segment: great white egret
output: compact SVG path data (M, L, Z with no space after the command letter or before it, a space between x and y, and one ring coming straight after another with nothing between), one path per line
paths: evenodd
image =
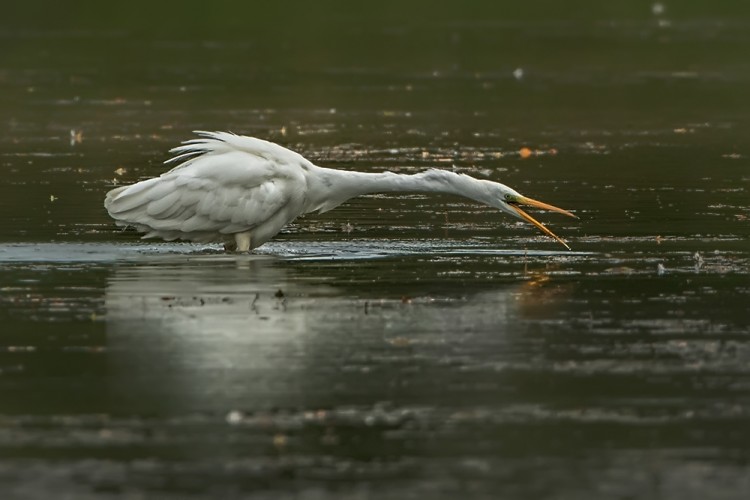
M200 242L218 241L243 253L261 245L273 237L286 225L302 214L313 212L325 212L356 196L371 193L410 192L455 194L488 205L531 223L569 249L566 243L518 206L522 204L553 211L575 217L571 212L523 196L511 188L502 184L434 168L412 175L388 172L374 173L344 171L316 166L299 154L276 144L260 139L223 132L197 132L199 138L187 141L170 151L177 155L167 162L183 162L160 176L111 190L107 193L104 206L119 226L133 226L147 238L158 237L169 241L178 239Z

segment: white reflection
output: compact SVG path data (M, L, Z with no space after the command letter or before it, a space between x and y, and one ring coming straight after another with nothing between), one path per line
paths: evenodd
M558 299L544 290L545 277L459 296L434 296L426 284L423 293L402 297L389 291L384 298L358 284L359 297L350 296L345 284L319 285L335 282L330 275L336 268L317 269L313 263L295 263L266 256L200 256L119 266L109 281L106 292L107 326L110 367L110 395L126 411L227 411L252 407L293 407L334 405L341 396L354 395L375 401L391 398L390 387L403 371L436 368L449 374L458 363L485 363L508 355L507 344L516 342L518 319L528 314L537 316ZM427 376L423 383L434 383Z
M288 280L284 265L275 258L264 256L199 256L178 261L165 260L119 267L109 281L106 292L107 328L111 367L112 393L127 407L144 405L148 408L165 405L171 408L200 409L216 396L226 404L225 395L243 392L236 390L248 384L272 391L277 382L300 370L299 354L312 319L307 309L317 304L318 298L330 293L329 289Z

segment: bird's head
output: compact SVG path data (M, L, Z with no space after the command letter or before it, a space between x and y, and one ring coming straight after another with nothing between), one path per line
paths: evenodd
M497 184L497 192L493 193L494 201L493 205L498 208L509 214L532 224L545 234L551 237L559 242L569 250L571 249L564 241L541 223L535 219L521 208L520 205L524 205L552 211L576 218L574 214L568 211L543 202L532 199L524 196L512 189L504 185L495 183Z

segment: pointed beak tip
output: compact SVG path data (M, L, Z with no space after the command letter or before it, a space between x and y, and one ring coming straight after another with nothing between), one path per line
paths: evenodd
M522 219L532 224L545 234L554 239L560 243L564 246L570 251L571 249L564 240L563 240L555 234L549 229L531 216L515 204L511 204L513 205L509 205L518 215Z

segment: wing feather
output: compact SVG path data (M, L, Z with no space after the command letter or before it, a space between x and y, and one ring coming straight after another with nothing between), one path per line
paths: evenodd
M167 218L163 215L167 212L171 213L175 211L175 207L180 207L186 205L184 193L179 190L172 190L162 197L153 199L151 202L146 205L146 214L153 217L161 219Z
M147 233L145 237L159 237L169 240L180 238L197 241L220 239L223 235L251 230L272 220L275 232L303 211L304 199L307 183L305 174L311 163L298 154L272 143L258 139L219 132L199 132L200 137L186 142L171 151L177 155L172 161L185 161L159 177L142 181L133 185L114 189L107 194L104 205L112 217L121 225L133 225L139 230Z

